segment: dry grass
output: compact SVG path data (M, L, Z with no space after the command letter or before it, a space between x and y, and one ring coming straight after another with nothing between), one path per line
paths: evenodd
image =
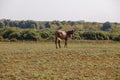
M69 44L69 48L67 48L55 49L55 47L54 43L46 42L39 43L31 42L23 42L25 43L19 42L12 43L8 42L1 42L0 45L0 80L120 80L120 43L118 42L79 42L75 43L73 42Z

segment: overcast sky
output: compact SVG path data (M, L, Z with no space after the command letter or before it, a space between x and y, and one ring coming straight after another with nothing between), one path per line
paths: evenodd
M30 20L45 21L62 20L60 21L67 20L75 21L82 20L89 21L94 22L92 21L99 22L104 22L108 21L113 22L120 22L120 0L0 0L0 19L4 19L19 20Z

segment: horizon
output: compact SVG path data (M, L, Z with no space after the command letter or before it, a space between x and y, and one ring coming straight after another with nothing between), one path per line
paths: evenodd
M78 20L48 20L50 21L46 20L34 20L28 19L24 20L20 20L8 19L0 19L1 20L5 20L18 21L31 21L44 22L49 22L60 21L60 22L64 21L69 22L67 21L76 22L80 22L87 23L85 22L95 23L93 22L98 23L107 23L105 22L114 23L120 23L120 22L114 22L106 21L102 22L92 21Z
M26 20L43 21L79 21L84 20L86 22L115 22L120 23L120 4L119 6L120 1L118 0L90 0L92 1L84 0L49 0L51 1L45 0L9 0L1 0L0 3L0 19L20 20Z

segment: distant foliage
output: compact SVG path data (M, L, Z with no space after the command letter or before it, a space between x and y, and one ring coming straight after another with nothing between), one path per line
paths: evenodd
M105 32L99 31L95 32L91 31L89 32L85 32L82 34L84 38L84 39L91 40L109 40L109 34Z
M36 41L40 39L39 33L36 32L38 31L32 30L23 30L21 34L21 39L24 40L31 40Z
M46 22L45 24L45 28L51 28L51 23L50 22Z
M116 41L120 41L120 35L119 35L115 37L114 40Z
M0 31L0 41L16 41L21 40L25 40L29 41L27 40L38 41L46 41L46 40L50 41L54 41L55 37L54 32L55 34L55 31L50 29L44 29L40 30L34 29L22 29L14 27L13 28L9 27L4 27L6 28L1 28ZM74 36L70 37L71 39L76 40L111 40L120 41L120 31L111 31L107 32L103 31L86 31L76 30L76 33L75 31Z
M72 39L77 40L111 40L120 41L120 31L113 31L115 32L111 31L108 32L104 31L83 31L77 30L72 38Z
M0 21L0 28L3 28L5 25L3 21Z
M8 39L9 40L13 40L11 41L15 40L13 41L20 40L34 40L35 41L40 39L39 33L35 30L33 29L23 29L25 30L17 28L13 28L7 27L8 28L4 28L0 29L0 33L4 40Z
M4 40L3 39L2 35L1 37L0 35L0 41Z
M107 22L103 23L93 22L77 21L38 21L28 20L24 21L24 20L19 21L15 20L4 19L0 20L0 28L7 27L7 26L11 27L15 27L19 28L28 29L32 28L33 29L38 29L38 30L47 28L48 29L58 30L61 29L66 30L75 28L80 29L86 31L92 30L93 31L97 31L101 30L106 31L116 30L120 30L120 23L115 23L117 22L113 23Z
M113 30L113 29L110 23L109 22L105 22L101 28L101 30L105 31L109 31Z
M42 40L47 40L54 41L54 31L53 31L49 29L43 29L45 30L40 30L40 36Z
M71 39L76 40L111 40L120 41L120 23L113 23L107 22L103 23L93 22L70 21L35 21L31 20L21 21L15 21L7 19L4 19L0 20L0 41L13 41L24 40L41 41L46 41L46 40L50 41L54 41L55 36L54 34L56 30L63 30L68 31L66 30L76 29L74 36L70 37Z

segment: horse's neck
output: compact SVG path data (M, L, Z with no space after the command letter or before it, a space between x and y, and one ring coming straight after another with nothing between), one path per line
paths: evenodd
M69 36L72 34L68 32L66 32L68 37Z

